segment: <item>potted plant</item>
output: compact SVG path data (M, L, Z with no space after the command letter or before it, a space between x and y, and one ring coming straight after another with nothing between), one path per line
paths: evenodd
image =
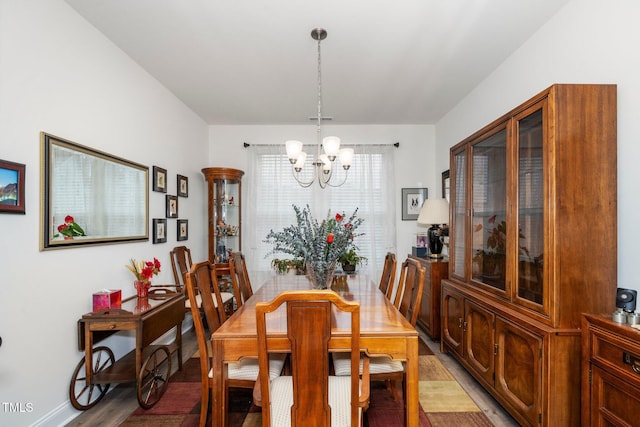
M278 258L272 260L272 266L278 274L304 274L304 262L301 258L291 259L276 259Z
M338 259L338 261L341 265L344 272L347 273L351 273L355 272L357 265L361 264L367 260L367 258L358 254L356 246L351 246L348 250L342 253Z

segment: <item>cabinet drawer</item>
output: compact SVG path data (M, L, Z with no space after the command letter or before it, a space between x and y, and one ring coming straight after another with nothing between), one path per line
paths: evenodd
M593 329L591 335L591 360L594 363L626 377L626 380L640 387L640 346L632 344L627 340L623 340L611 334L597 329Z
M593 368L592 391L590 406L591 410L591 426L632 426L637 425L640 408L640 389L633 387L616 376L608 373L598 368Z

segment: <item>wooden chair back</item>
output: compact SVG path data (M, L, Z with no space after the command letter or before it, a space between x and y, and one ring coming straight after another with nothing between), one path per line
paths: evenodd
M397 263L396 255L394 253L388 252L385 257L383 269L379 286L380 290L390 301L392 296L395 278Z
M232 284L238 308L242 306L246 300L253 295L252 286L249 278L244 255L240 252L233 252L230 257L229 262Z
M220 325L226 321L226 315L219 289L215 272L215 266L207 261L203 261L192 265L189 275L195 283L195 291L201 300L200 310L204 312L205 318L208 326L211 333L215 331ZM216 303L213 302L216 297Z
M191 270L185 275L185 282L186 293L190 302L190 307L198 346L201 375L201 403L200 426L204 426L207 418L208 402L211 388L213 387L213 382L209 374L212 367L212 358L207 343L211 334L206 333L205 328L197 302L198 288L199 281L207 282L210 274L207 261L192 266ZM215 330L219 326L218 317L213 315L211 322L207 319L210 329ZM212 295L208 292L210 300Z
M395 297L394 304L410 323L415 327L420 310L425 278L426 274L426 270L419 261L408 257L402 264L400 277Z
M177 246L170 251L170 255L174 280L175 284L182 288L186 283L185 276L189 271L192 265L192 261L190 249L185 246Z
M270 351L283 352L290 352L293 387L293 406L291 412L291 426L331 426L331 409L328 403L329 357L329 342L331 338L332 315L332 306L351 315L351 392L350 399L343 399L345 404L351 406L351 426L358 426L361 403L359 380L360 340L360 303L346 301L329 289L316 291L284 291L270 302L261 302L256 304L256 313L260 385L262 393L262 425L266 427L271 425L271 402L281 396L271 396L268 372L268 355ZM287 337L267 339L266 315L276 310L286 302ZM365 399L368 400L368 379L363 381Z

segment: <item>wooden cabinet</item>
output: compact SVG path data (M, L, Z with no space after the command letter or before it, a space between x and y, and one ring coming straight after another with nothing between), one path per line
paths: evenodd
M453 147L450 156L451 202L449 277L442 282L443 350L451 352L505 407L522 425L571 426L580 424L579 373L575 361L580 359L580 313L613 312L617 278L616 117L616 85L566 85L552 86ZM596 252L598 268L591 267ZM606 221L590 221L586 218L606 218Z
M418 260L425 268L425 281L424 285L420 311L417 323L434 341L440 340L441 326L440 306L441 294L441 280L448 277L448 261L443 259L422 258L409 255L409 257Z
M585 315L583 319L582 338L582 426L630 426L637 425L640 411L640 331L627 326L610 321L610 315Z
M241 251L241 241L242 229L241 212L242 200L241 181L244 171L228 168L213 167L201 169L208 184L208 251L209 261L216 264L217 271L221 273L228 272L229 252L234 251Z

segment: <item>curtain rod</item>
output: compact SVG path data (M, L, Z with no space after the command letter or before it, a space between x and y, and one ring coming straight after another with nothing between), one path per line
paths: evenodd
M400 144L399 142L396 142L392 144L346 144L344 145L351 146L387 146L392 145L397 148L398 148ZM243 142L243 144L244 148L248 148L252 145L259 146L284 146L284 144L252 144L245 142ZM315 144L306 144L309 145L317 145Z

